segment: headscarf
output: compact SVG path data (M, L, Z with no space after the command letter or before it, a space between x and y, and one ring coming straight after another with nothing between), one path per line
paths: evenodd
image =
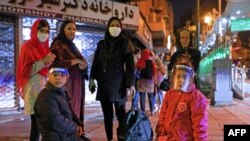
M191 32L189 30L185 29L181 29L178 33L176 41L177 49L177 51L183 50L184 49L181 44L180 41L180 33L184 31L187 31L189 34L190 38L189 45L185 48L186 50L191 47L193 46L193 36Z
M21 97L23 97L22 93L23 89L30 77L31 69L32 71L32 66L36 61L40 60L46 56L50 51L49 46L49 39L48 39L43 43L42 43L38 40L37 35L39 25L42 20L41 19L37 19L32 26L30 35L31 39L30 39L23 44L21 48L20 54L17 66L16 75L17 73L16 77L17 87L21 93ZM48 72L48 68L47 67L43 67L38 73L44 76L46 76Z
M177 47L177 51L172 55L170 63L168 67L169 71L170 70L174 67L173 66L180 55L183 54L188 55L188 53L191 57L191 58L195 72L197 72L199 65L199 64L201 57L200 51L196 49L196 48L192 46L193 44L193 38L192 34L189 30L185 29L181 29L178 33L177 39L176 41ZM185 48L185 49L181 46L180 39L180 33L182 32L185 31L189 32L190 37L190 41L188 47Z
M144 69L146 67L145 62L145 61L150 59L151 55L151 54L150 50L146 49L144 49L141 54L141 58L137 60L139 61L137 62L136 66L137 68Z
M124 32L123 29L119 35L120 36L115 37L111 36L110 31L109 33L109 28L111 23L113 20L117 20L120 24L121 26L120 28L122 29L122 24L119 18L115 17L111 17L108 22L106 32L105 30L104 41L104 45L106 57L108 59L110 59L117 55L118 52L116 51L123 51L121 52L126 53L127 47L126 38L124 36Z
M146 62L147 60L151 60L152 64L152 71L153 75L155 74L156 70L155 64L153 59L153 55L151 51L147 49L144 49L142 52L141 57L136 64L136 69L137 67L140 71L141 70L146 68Z
M74 21L70 20L67 20L63 22L60 28L59 34L57 36L53 41L51 45L51 47L53 47L55 42L55 41L59 40L66 44L69 49L73 54L77 56L77 58L83 58L82 55L76 46L73 41L73 40L74 39L70 40L66 37L65 32L64 30L67 25L67 24L72 23L76 25Z

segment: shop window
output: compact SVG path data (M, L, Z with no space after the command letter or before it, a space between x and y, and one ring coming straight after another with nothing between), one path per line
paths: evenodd
M0 109L17 107L16 106L15 93L15 80L14 78L15 62L14 35L14 18L6 17L0 15Z

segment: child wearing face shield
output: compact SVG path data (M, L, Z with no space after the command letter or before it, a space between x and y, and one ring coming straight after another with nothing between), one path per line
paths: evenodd
M194 71L190 61L186 58L180 58L174 66L172 70L171 79L170 77L171 84L171 88L167 91L162 104L161 110L159 115L159 119L156 127L157 141L166 141L170 140L187 141L199 140L200 141L207 141L208 139L207 128L208 130L208 121L207 106L208 106L206 97L196 88L193 81L195 76L194 75Z

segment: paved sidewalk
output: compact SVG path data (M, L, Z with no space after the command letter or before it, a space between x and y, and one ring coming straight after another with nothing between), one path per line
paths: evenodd
M250 99L240 100L234 99L233 104L229 106L217 107L209 106L208 110L209 114L209 128L208 132L210 141L223 141L223 124L250 124ZM25 116L21 113L13 115L0 115L0 141L29 141L30 119L28 116ZM85 130L88 137L94 141L105 141L106 137L104 128L102 112L100 107L99 102L93 102L86 105ZM158 112L154 115L149 117L152 124L153 128L155 128L157 122L158 116ZM114 141L116 141L116 133L117 121L115 118L114 131ZM127 104L129 110L130 103Z

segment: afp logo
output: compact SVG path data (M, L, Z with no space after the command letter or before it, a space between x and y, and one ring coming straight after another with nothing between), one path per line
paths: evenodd
M250 125L224 125L224 141L230 141L238 139L236 140L240 141L249 141L250 135Z

